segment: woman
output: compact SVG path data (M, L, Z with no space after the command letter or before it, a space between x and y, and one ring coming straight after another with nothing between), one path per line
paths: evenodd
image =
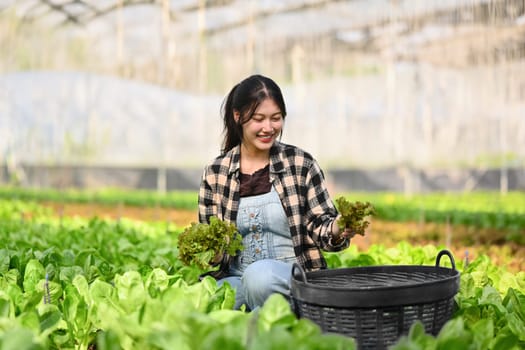
M280 89L274 81L261 75L252 75L233 87L222 106L225 135L221 155L205 168L199 192L199 222L208 223L211 215L235 224L243 238L244 250L231 259L222 259L221 269L227 275L219 279L219 283L228 282L236 291L236 309L245 304L250 311L262 305L271 293L280 293L289 297L292 263L297 262L307 271L326 268L326 263L320 250L335 251L346 248L353 233L347 229L341 232L336 223L338 213L328 193L322 171L314 158L300 148L280 142L286 113L285 103Z

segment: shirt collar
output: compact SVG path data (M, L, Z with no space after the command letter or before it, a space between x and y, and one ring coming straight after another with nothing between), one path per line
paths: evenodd
M272 173L276 173L283 172L284 170L283 160L282 157L283 153L281 151L283 146L280 142L276 141L270 150L270 172Z
M282 149L282 145L280 142L276 141L270 150L270 173L276 173L283 172L284 168L281 149ZM240 145L237 145L228 152L231 160L229 170L229 174L235 173L240 171Z
M229 155L231 160L230 161L229 174L238 173L240 170L240 145L237 145L228 152Z

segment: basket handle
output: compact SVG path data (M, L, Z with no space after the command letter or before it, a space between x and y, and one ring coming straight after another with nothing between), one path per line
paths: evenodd
M292 267L292 273L291 271L292 276L296 276L295 270L298 269L300 274L300 276L302 280L302 282L307 282L306 274L304 270L299 264L295 262Z
M449 250L443 249L438 254L436 258L436 267L439 267L441 258L443 255L447 255L451 261L452 269L456 270L454 258L450 252Z

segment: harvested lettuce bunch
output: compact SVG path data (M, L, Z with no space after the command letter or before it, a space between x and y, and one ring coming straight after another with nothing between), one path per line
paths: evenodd
M238 232L236 227L233 223L229 223L214 216L211 216L209 224L201 223L193 223L189 226L179 235L178 240L179 257L182 263L188 266L195 265L203 269L207 269L215 265L225 253L233 257L238 251L243 249L241 236Z
M375 210L371 203L367 202L359 202L361 201L351 202L343 197L336 198L336 204L341 217L338 219L337 224L342 231L346 228L350 228L357 234L364 235L365 231L369 224L368 218L375 214Z

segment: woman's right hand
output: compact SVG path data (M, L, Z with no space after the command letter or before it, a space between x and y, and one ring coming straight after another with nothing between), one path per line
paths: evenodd
M222 262L224 254L223 252L218 252L210 262L211 267L212 266L216 266Z

